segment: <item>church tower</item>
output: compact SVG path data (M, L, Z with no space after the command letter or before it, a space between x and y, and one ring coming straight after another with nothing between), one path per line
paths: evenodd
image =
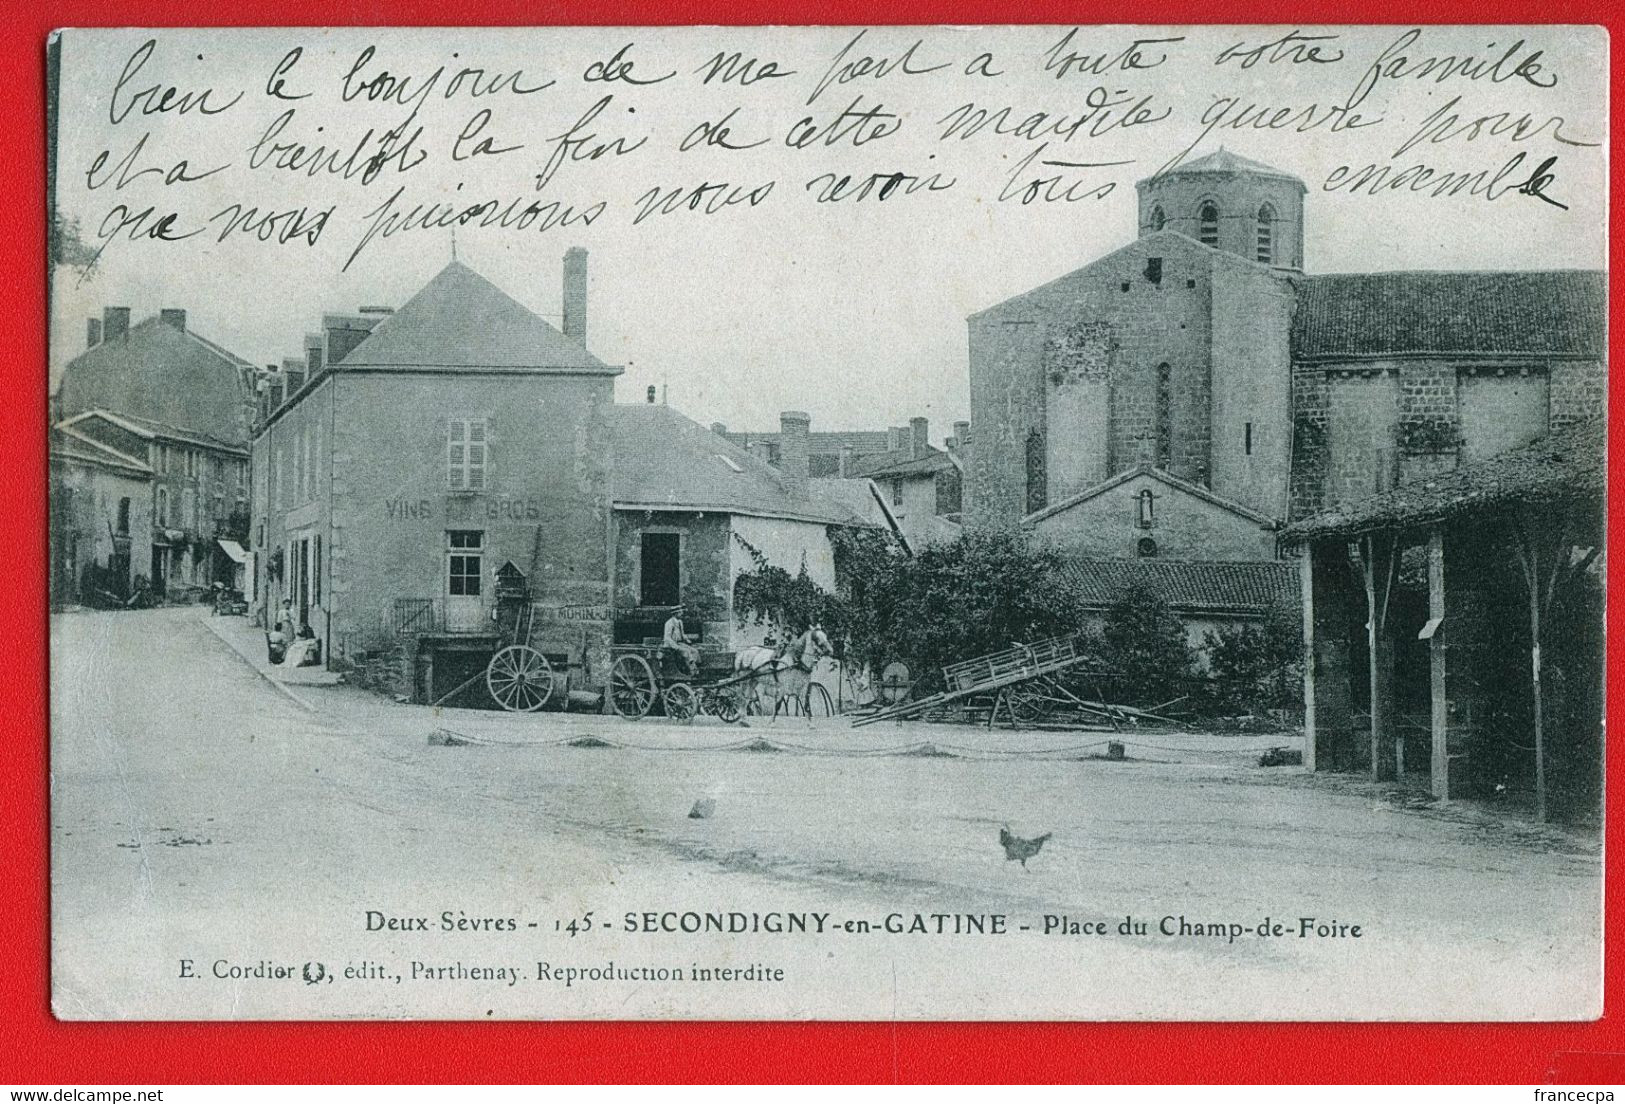
M1262 163L1241 157L1221 147L1218 151L1138 182L1139 230L1141 237L1165 229L1177 231L1202 243L1282 270L1303 270L1303 210L1306 187L1301 180Z

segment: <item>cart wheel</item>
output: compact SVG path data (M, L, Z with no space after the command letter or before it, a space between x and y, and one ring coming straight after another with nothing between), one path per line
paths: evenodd
M889 664L883 669L879 689L881 700L888 705L898 704L906 698L912 685L910 671L906 664L898 661Z
M802 704L804 714L808 717L829 717L835 714L833 700L827 688L819 683L809 681Z
M1020 685L1008 687L1004 692L1007 706L1011 717L1018 725L1031 725L1041 720L1047 711L1047 703L1041 690Z
M641 655L629 654L617 657L611 669L609 692L612 707L617 714L628 719L639 719L647 715L657 695L657 686L651 666Z
M688 683L676 682L667 686L661 694L665 715L669 718L685 722L692 720L697 711L697 698L694 690Z
M731 688L726 689L714 689L708 692L704 700L706 711L726 723L733 724L743 717L743 707L739 695Z
M524 645L512 645L502 649L493 656L487 667L486 682L493 699L507 711L532 712L540 708L550 699L554 686L551 665L545 656L534 648Z

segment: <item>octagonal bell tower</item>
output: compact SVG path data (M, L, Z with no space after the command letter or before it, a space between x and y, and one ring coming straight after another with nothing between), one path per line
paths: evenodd
M1137 183L1140 237L1165 229L1175 230L1205 244L1282 270L1303 270L1303 206L1306 187L1300 179L1256 161L1241 157L1223 148Z

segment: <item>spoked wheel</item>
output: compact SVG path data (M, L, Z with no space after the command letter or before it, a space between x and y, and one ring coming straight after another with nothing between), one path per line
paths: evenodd
M717 718L725 723L734 723L743 716L743 708L739 697L732 687L707 687L700 692L700 711Z
M609 693L612 707L618 715L628 719L640 719L648 714L657 696L657 686L651 666L641 655L627 654L617 658L611 668Z
M1031 725L1041 720L1047 710L1047 703L1041 689L1018 685L1009 687L1004 691L1010 715L1018 725Z
M801 704L805 715L809 717L829 717L835 714L833 700L827 688L820 683L809 682Z
M500 650L489 662L486 673L486 682L492 698L507 711L532 712L542 707L550 698L554 688L552 667L546 657L534 648L524 645L511 645Z
M686 722L691 720L696 714L698 706L697 696L693 688L687 683L677 682L666 686L661 696L665 714L668 718Z
M898 704L907 697L912 685L910 671L906 664L899 661L894 661L886 666L882 672L879 690L881 701L888 705Z

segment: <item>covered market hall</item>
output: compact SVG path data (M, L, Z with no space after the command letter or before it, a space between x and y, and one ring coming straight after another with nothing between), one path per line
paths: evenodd
M1425 783L1435 798L1492 797L1524 802L1540 820L1594 820L1600 815L1604 681L1605 430L1596 420L1556 431L1526 446L1426 476L1371 497L1309 516L1283 530L1283 544L1300 549L1305 651L1305 764L1311 769L1369 773L1374 780Z

